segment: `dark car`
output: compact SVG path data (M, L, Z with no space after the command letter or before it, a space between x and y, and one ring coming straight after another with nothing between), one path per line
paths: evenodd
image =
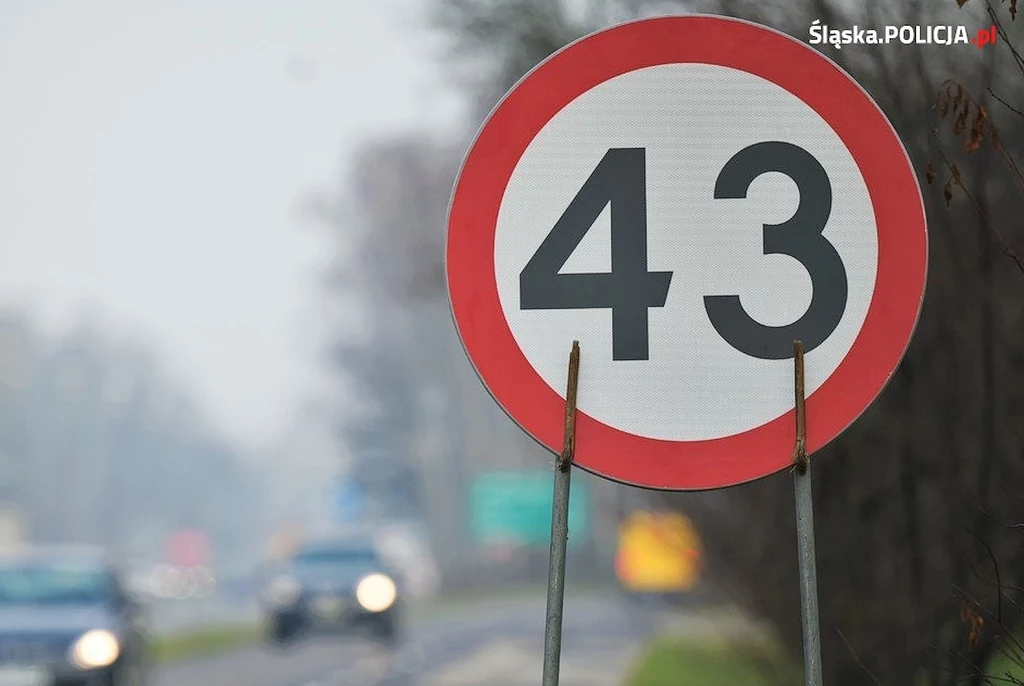
M78 548L36 548L16 553L0 554L0 686L144 686L148 672L146 637L142 625L142 607L126 591L119 573L98 551Z
M390 644L397 642L400 622L400 597L395 577L385 566L371 540L360 538L345 538L307 543L270 577L261 593L268 638L275 643L288 643L309 633L364 633Z

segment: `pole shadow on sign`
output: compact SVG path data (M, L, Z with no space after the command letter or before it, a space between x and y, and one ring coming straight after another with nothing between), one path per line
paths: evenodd
M814 535L812 486L809 455L807 451L805 393L804 348L801 341L793 341L796 432L793 460L797 539L805 672L806 684L820 686L823 682L821 659ZM559 679L566 565L571 468L575 450L576 403L580 366L580 349L578 341L573 341L569 358L566 394L563 449L555 462L551 533L546 608L542 686L557 686Z
M789 469L793 472L806 686L822 686L822 675L809 456L845 431L880 394L900 363L915 330L925 291L928 248L924 207L915 171L891 123L860 85L829 58L797 39L749 21L703 14L646 18L595 32L549 56L510 90L484 123L464 159L449 206L445 269L453 318L466 355L495 401L522 429L555 455L542 686L558 686L571 470L574 465L616 482L665 491L698 491L736 486ZM567 377L560 352L572 340ZM805 351L812 366L805 393Z

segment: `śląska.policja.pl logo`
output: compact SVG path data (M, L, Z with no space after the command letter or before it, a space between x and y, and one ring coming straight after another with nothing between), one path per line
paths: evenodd
M903 44L934 45L974 44L979 48L996 43L998 35L997 26L977 30L972 38L970 33L966 27L949 25L935 26L899 26L887 25L881 30L861 28L855 25L847 29L834 29L816 19L810 27L810 45L827 44L839 49L847 45L885 45L899 43Z

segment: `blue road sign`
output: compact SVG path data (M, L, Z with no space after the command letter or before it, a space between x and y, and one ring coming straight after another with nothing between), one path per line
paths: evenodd
M361 487L355 482L350 479L342 479L336 487L334 494L334 513L337 520L348 522L360 520L364 517L366 509L366 496Z

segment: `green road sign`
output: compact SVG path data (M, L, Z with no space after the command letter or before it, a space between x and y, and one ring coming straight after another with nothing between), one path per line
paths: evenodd
M470 494L471 531L477 541L483 543L514 543L522 545L549 545L553 492L552 473L548 471L525 471L521 472L492 472L475 477ZM584 543L589 534L589 500L586 484L578 479L572 482L569 513L569 546Z

